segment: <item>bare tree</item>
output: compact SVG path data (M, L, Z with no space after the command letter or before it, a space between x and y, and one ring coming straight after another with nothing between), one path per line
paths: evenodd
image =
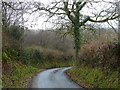
M35 31L29 30L31 31L26 30L25 32L24 39L25 42L23 44L24 47L29 46L35 45L36 46L40 46L44 48L48 48L62 51L67 52L69 52L71 50L72 51L73 50L72 46L73 48L72 43L73 43L72 40L71 35L69 35L63 38L62 35L56 32L51 30L39 31Z
M94 16L97 16L93 18L98 18L96 19L91 18L91 16L87 15L83 15L81 12L81 11L85 5L88 5L86 4L90 2L81 1L73 0L71 3L69 0L65 1L67 0L63 0L61 1L54 1L49 5L47 6L39 2L34 3L34 5L36 9L36 10L33 11L44 11L48 12L47 14L49 15L49 19L50 18L54 16L58 16L61 20L61 22L57 22L56 24L58 24L62 22L62 21L66 21L64 22L67 23L69 22L71 26L71 30L73 31L74 39L74 45L75 43L74 49L75 47L76 63L77 63L78 58L79 60L79 54L81 53L79 53L81 45L81 27L85 25L85 23L89 21L92 22L107 22L107 21L115 19L119 17L120 15L119 15L115 13L108 12L104 10L105 11L100 11L100 13ZM103 16L101 14L101 12L107 12L107 15ZM100 18L98 17L102 17L103 18Z
M3 27L5 27L6 28L12 26L10 25L20 26L24 26L24 23L28 21L26 20L25 20L24 16L27 12L28 15L30 12L29 11L31 8L30 4L31 5L28 1L28 3L24 2L26 3L22 2L17 1L19 2L6 2L2 1L2 19Z

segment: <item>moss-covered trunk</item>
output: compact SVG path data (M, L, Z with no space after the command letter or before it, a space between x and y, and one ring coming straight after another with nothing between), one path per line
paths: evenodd
M77 9L79 8L76 8L75 17L75 24L73 24L74 38L74 43L75 55L76 59L75 57L75 65L77 65L79 60L80 53L80 49L81 37L80 38L81 34L79 28L80 28L79 23L80 23L79 20L79 11ZM75 6L78 7L78 5Z
M75 55L75 63L76 65L79 59L80 53L80 41L81 43L80 37L80 33L79 28L75 26L74 29L74 43Z

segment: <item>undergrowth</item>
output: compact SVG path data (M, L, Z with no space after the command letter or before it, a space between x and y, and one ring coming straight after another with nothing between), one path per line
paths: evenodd
M46 69L41 69L34 67L33 66L29 64L29 65L23 63L21 59L24 59L19 56L19 52L16 50L12 48L11 49L9 48L4 50L7 50L3 52L3 61L2 65L3 63L2 67L3 66L2 70L3 68L2 77L2 84L3 88L26 88L27 84L27 83L32 76L37 72L44 70Z
M56 50L51 50L53 49L49 50L51 49L47 50L48 49L41 50L41 47L36 47L38 48L34 47L30 47L24 50L27 52L24 52L24 57L22 56L25 60L25 63L32 65L35 67L42 68L48 68L63 67L72 66L73 62L72 63L73 55L66 53Z
M81 67L74 67L67 72L68 75L77 83L81 86L85 87L86 88L120 88L118 81L119 80L118 75L118 71L106 73L106 71L102 71L99 67L93 68L83 65L79 66Z
M70 66L72 63L67 59L72 57L69 56L65 56L67 55L56 53L56 55L54 50L54 53L49 52L45 53L47 52L41 52L40 50L32 48L23 49L19 51L13 48L6 48L8 49L4 49L3 56L3 77L2 75L3 88L25 88L29 79L33 76L36 72L45 70L49 68L62 67Z
M119 74L118 70L120 69L119 66L118 58L119 54L118 51L120 44L120 43L117 39L111 40L104 40L104 38L96 40L94 40L83 46L81 50L80 49L80 54L79 63L76 65L70 70L68 70L67 74L75 81L82 86L86 87L87 88L120 88L119 81Z
M12 72L8 74L7 72L6 74L4 73L2 77L3 79L3 88L27 88L27 84L30 79L36 72L44 70L45 69L38 69L31 66L21 65L17 66L19 65L16 66L20 68L18 69L16 69ZM14 68L16 67L11 67Z

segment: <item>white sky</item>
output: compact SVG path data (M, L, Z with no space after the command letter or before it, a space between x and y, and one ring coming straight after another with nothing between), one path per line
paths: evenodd
M43 22L48 18L46 17L38 17L40 18L36 17L38 18L34 19L34 22L31 22L35 16L37 16L40 14L37 14L28 18L30 19L29 22L25 23L26 26L30 29L34 29L38 30L39 29L45 30L51 28L52 28L52 24L51 23L47 23ZM103 3L99 3L101 4L93 4L95 8L96 7L97 10L94 10L94 12L98 12L99 11L103 8L105 8L105 4ZM92 11L93 13L93 9L91 9L91 10L86 7L84 7L82 11L83 11L83 13L88 15L89 14L90 16ZM35 1L39 1L45 4L50 4L51 1L54 1L52 0L34 0ZM102 23L101 26L106 27L108 27L108 24ZM112 1L110 2L115 1L117 0L115 0L104 0L107 1ZM111 23L115 24L114 25L115 27L116 24L112 21ZM33 0L28 0L28 1L32 1L33 3ZM97 1L98 1L98 0L94 0ZM108 5L107 7L109 7ZM100 1L102 0L99 0Z

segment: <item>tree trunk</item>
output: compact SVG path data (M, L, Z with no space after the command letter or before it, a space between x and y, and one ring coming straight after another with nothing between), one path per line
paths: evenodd
M75 45L74 43L75 55L75 65L78 65L79 63L80 49L80 44L81 40L80 35L79 26L78 25L74 25L74 41Z
M81 37L80 38L81 34L79 28L80 28L79 23L80 25L79 16L80 18L79 13L78 7L79 9L79 3L77 3L76 6L76 12L74 13L75 15L73 27L74 35L74 39L75 47L74 45L75 51L75 65L78 65L79 63L80 49Z

